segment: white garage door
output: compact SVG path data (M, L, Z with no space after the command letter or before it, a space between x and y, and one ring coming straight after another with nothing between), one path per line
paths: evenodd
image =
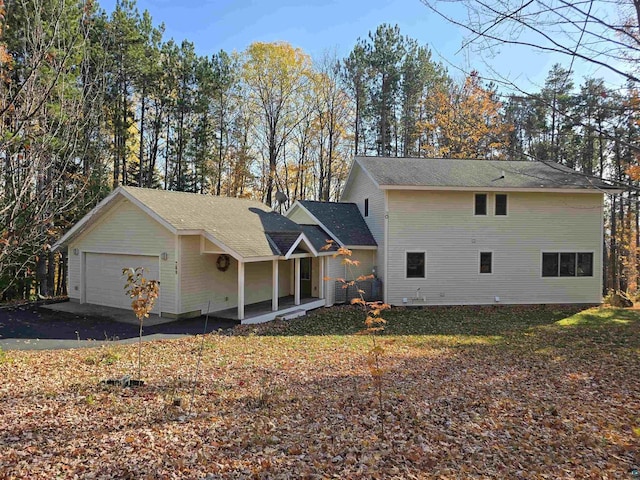
M144 277L153 280L159 280L159 258L155 256L86 253L85 262L85 297L86 303L127 309L131 309L131 300L126 294L124 290L126 279L122 274L123 268L129 268L144 267ZM160 298L158 298L151 313L159 313Z

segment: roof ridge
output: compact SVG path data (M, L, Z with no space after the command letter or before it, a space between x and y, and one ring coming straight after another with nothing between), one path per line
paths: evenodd
M383 160L415 160L422 161L437 160L454 161L487 162L494 162L527 163L548 163L540 160L518 160L508 159L486 158L473 158L469 157L465 158L437 157L399 157L377 156L362 156L360 155L353 158L368 160L374 160L378 159Z
M156 188L141 187L129 185L121 185L118 187L127 190L135 190L140 191L168 193L169 194L176 195L195 196L203 198L213 198L238 200L260 204L267 208L271 208L259 200L245 197L233 197L222 195L217 195L206 193L191 192Z

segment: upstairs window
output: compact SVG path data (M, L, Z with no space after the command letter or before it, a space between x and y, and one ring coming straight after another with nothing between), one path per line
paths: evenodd
M475 199L474 214L478 216L483 216L487 215L487 194L477 193L475 195Z
M425 252L406 252L406 278L425 278Z
M366 198L364 200L364 216L367 217L368 217L369 213L369 200L370 199Z
M479 274L492 274L492 252L480 252L479 267Z
M542 277L593 277L593 253L589 252L580 253L568 252L546 252L542 254Z
M495 194L495 216L507 216L507 194Z

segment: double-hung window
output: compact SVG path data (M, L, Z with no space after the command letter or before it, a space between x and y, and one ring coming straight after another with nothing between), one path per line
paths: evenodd
M487 194L481 193L475 193L474 214L477 216L487 216Z
M493 274L492 261L492 252L489 251L479 252L479 274Z
M426 256L425 252L406 252L406 278L426 278Z
M495 194L495 216L507 216L507 194Z

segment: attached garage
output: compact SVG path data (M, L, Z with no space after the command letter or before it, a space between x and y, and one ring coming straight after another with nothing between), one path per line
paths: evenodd
M258 322L273 319L280 313L324 306L321 261L310 271L316 278L305 293L300 286L300 258L316 257L330 235L315 226L300 226L261 203L252 200L130 187L119 187L75 225L54 245L53 250L65 248L67 252L69 300L131 311L131 300L125 293L126 278L122 275L123 269L143 267L147 278L161 282L160 294L151 313L167 319L196 317L204 313L237 309L237 319L246 321L244 306L266 302L265 312L252 314L250 322ZM322 256L330 256L333 252L322 252Z
M131 309L131 299L126 295L124 287L126 279L122 273L122 268L129 268L144 267L145 278L152 280L160 280L159 270L160 260L158 256L150 256L104 253L92 253L86 252L84 262L84 302L99 305L127 309ZM160 313L161 297L159 297L151 313Z

